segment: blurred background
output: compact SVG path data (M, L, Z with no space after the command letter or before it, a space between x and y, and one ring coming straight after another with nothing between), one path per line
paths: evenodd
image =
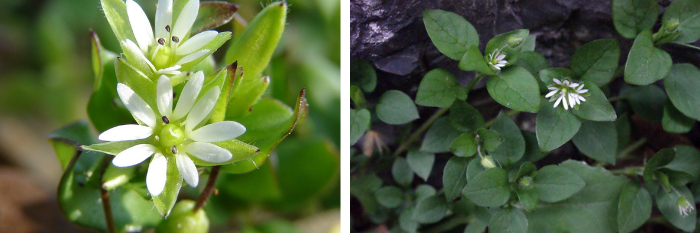
M0 232L90 232L72 225L60 214L55 198L56 189L62 172L60 164L47 140L48 134L66 124L87 119L86 106L92 91L94 77L91 68L89 29L93 28L107 50L120 51L118 43L101 10L99 0L1 0L0 5ZM260 169L241 175L226 175L220 178L218 195L212 197L206 207L212 226L210 232L326 232L339 227L340 191L339 181L340 105L340 0L288 0L290 9L284 34L265 73L272 78L266 96L278 99L291 106L302 88L306 88L310 115L277 148ZM252 20L268 1L250 0L232 0L241 5L236 16L246 21ZM156 0L137 0L153 23ZM183 190L184 198L196 198L197 190ZM236 32L230 22L216 30ZM218 61L228 47L228 42L215 55ZM284 172L280 162L286 162Z

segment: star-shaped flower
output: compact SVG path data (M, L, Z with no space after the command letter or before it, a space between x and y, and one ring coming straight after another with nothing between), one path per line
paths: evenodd
M139 164L153 155L146 177L146 184L151 195L156 196L162 192L166 184L167 160L175 159L180 176L192 187L196 187L199 180L197 168L189 156L193 156L204 161L215 163L225 162L232 158L232 154L227 150L211 143L230 140L242 135L246 130L244 126L234 121L222 121L196 128L208 117L219 97L220 91L219 87L214 87L210 89L196 102L203 86L204 74L200 71L195 73L185 85L177 105L173 111L173 89L170 79L164 75L160 77L157 84L157 94L156 101L159 114L157 115L148 104L129 87L121 83L117 84L117 91L120 98L126 107L142 125L132 124L117 126L100 134L98 138L103 141L127 141L143 139L153 137L150 144L146 143L133 146L117 154L112 163L118 167L127 167Z
M587 101L584 97L588 91L587 89L583 89L584 84L572 81L568 78L564 78L561 80L554 78L553 80L554 84L547 85L550 92L546 94L545 98L550 98L550 102L556 101L553 107L556 108L560 102L563 102L563 106L567 111L569 107L573 108L581 103Z
M694 205L684 196L682 196L677 199L677 207L679 210L679 214L684 217L689 215L694 209Z
M497 49L488 55L488 64L497 70L501 70L501 68L505 67L507 63L508 62L504 60L506 56L506 55L501 53L503 49Z

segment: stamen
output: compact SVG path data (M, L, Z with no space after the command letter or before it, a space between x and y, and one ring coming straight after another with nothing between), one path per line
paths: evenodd
M171 29L170 25L166 25L165 28L168 33L169 31L170 33Z
M173 42L178 43L179 43L179 38L177 36L173 36L172 39Z
M169 124L170 122L168 117L166 116L162 116L162 120L165 124Z
M165 42L164 38L160 38L156 41L161 45L164 45L165 43Z
M178 152L177 148L174 144L171 148L171 152L174 154L177 154Z

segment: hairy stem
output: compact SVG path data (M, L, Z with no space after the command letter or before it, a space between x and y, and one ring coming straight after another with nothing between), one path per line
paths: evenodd
M209 198L214 189L215 184L218 177L219 171L221 166L214 166L211 171L207 184L199 198L196 203L194 209L193 207L193 212L197 212Z
M116 226L113 217L110 199L109 191L104 188L104 185L100 185L101 201L102 204L108 231L110 233L116 233ZM108 154L102 160L100 176L98 177L100 181L102 181L104 174L108 167L111 162L112 162L113 156L108 156L112 158L107 158Z

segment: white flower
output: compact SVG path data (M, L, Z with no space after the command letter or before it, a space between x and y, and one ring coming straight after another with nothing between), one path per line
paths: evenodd
M679 214L684 217L689 215L694 210L694 206L693 205L685 196L682 196L677 199L677 206L679 210Z
M550 98L550 102L557 100L556 101L553 107L556 108L560 102L563 102L563 106L567 111L569 107L573 108L581 103L586 101L583 94L588 92L587 88L583 90L584 84L579 83L572 81L567 78L564 78L561 80L554 78L554 84L547 85L550 92L546 94L545 98Z
M173 0L159 0L155 18L155 36L149 20L141 7L132 0L126 0L126 10L136 42L126 39L120 42L130 63L136 63L141 69L148 68L156 74L178 75L181 65L195 60L208 54L211 50L202 48L213 40L219 33L213 30L204 31L186 40L185 39L196 19L200 5L199 0L188 0L180 12L177 19L173 19Z
M154 112L148 104L129 87L121 83L117 84L117 91L121 100L134 117L145 125L132 124L117 126L100 134L98 138L103 141L128 141L148 138L153 136L152 144L139 144L129 148L117 154L112 163L118 167L127 167L139 164L154 155L149 166L146 178L146 185L152 196L158 196L163 190L166 183L167 160L175 159L178 170L184 180L192 187L196 187L198 183L198 171L190 156L212 163L220 163L232 159L232 154L227 150L210 143L229 140L233 139L243 134L246 130L244 126L234 121L223 121L203 126L195 130L196 126L200 125L210 113L218 99L220 92L219 86L212 88L208 91L195 103L203 86L204 78L202 71L195 73L183 88L178 104L173 111L173 90L170 79L164 75L158 79L156 100L159 116Z
M489 57L488 63L494 68L498 70L501 70L501 68L505 67L507 63L508 62L504 60L506 56L505 54L501 54L501 49L497 49L492 52L488 57Z

